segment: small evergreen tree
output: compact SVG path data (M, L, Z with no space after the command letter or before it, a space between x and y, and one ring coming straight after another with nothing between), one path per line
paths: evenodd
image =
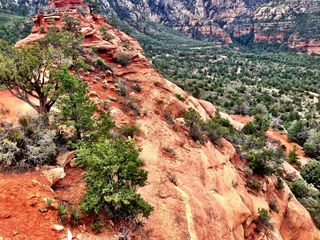
M58 122L64 122L67 127L73 127L75 130L75 136L77 140L81 140L86 133L92 131L94 124L93 114L97 107L90 99L86 94L87 92L87 83L82 81L76 77L69 73L68 69L64 69L59 71L56 76L59 80L62 88L63 96L59 99L58 104L58 108L60 111L58 117Z
M298 160L298 156L296 151L296 147L294 147L294 149L289 152L288 158L288 162L292 164L294 164L299 167L301 166L300 162Z
M121 139L115 140L102 141L91 146L82 146L76 151L77 161L87 169L84 177L87 183L87 189L82 202L82 209L88 214L92 216L97 216L102 213L107 215L115 219L122 219L128 217L137 217L139 216L148 217L153 209L151 205L146 202L136 191L137 187L141 187L146 184L148 172L141 168L143 162L139 157L139 151L136 147L133 140L126 141Z

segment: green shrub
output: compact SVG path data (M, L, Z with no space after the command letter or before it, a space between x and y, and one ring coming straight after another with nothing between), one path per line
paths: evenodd
M306 141L308 137L307 129L305 124L304 122L300 120L295 120L297 121L293 121L288 129L288 139L291 141L297 142L299 145L303 146L303 145Z
M296 148L295 148L289 152L288 158L288 162L291 164L293 164L299 167L301 167L301 163L299 161L298 156L296 152Z
M255 180L251 180L253 181L249 181L247 184L248 187L253 189L260 190L262 187L261 183Z
M112 34L107 31L107 29L106 25L102 25L99 29L100 32L103 38L103 39L108 41L113 39L114 37Z
M278 175L277 180L277 182L276 189L279 190L283 189L285 187L284 182Z
M92 231L96 234L97 234L101 233L104 226L103 222L100 220L95 220L90 226L91 231Z
M228 134L228 129L222 126L219 122L215 121L215 119L210 119L206 124L204 128L208 137L212 143L219 144L219 140L223 137L227 136Z
M123 52L122 52L117 56L116 61L123 66L125 66L129 64L132 60L131 56Z
M204 143L205 139L205 136L203 130L202 132L202 127L204 123L200 115L196 111L195 109L191 108L190 107L186 113L185 111L184 118L185 124L188 128L189 126L189 134L191 138L195 141L199 141L200 143Z
M242 131L244 134L252 135L256 134L257 131L254 123L252 122L247 123L243 128Z
M76 226L80 224L81 214L81 210L77 207L72 207L70 210L70 222L71 226L75 227Z
M269 211L267 209L259 208L258 211L259 215L257 221L257 223L265 227L269 228L273 228L273 223L271 221L271 217Z
M315 188L310 184L308 184L305 180L301 179L297 179L290 184L290 187L292 191L299 201L309 212L318 227L320 227L320 194L319 190Z
M133 90L139 93L141 92L142 88L140 84L137 83L133 85L132 88Z
M65 222L67 220L68 214L68 210L66 204L62 203L60 205L59 203L58 210L58 215L59 219L61 222Z
M313 184L316 188L320 189L320 161L313 160L304 166L303 167L301 173L301 175L305 181L306 180L309 183Z
M112 67L111 65L106 63L102 58L98 57L96 60L94 65L98 68L103 71L108 71L106 70L113 71Z
M181 95L177 93L177 94L174 95L182 102L185 102L185 100Z
M125 108L127 109L131 109L134 113L136 116L140 116L141 114L141 109L135 104L130 101L129 101L125 103Z
M122 126L119 130L120 134L125 137L129 137L133 138L133 137L138 135L140 134L140 130L139 127L134 124L126 124Z
M6 125L1 129L0 127L0 167L4 170L14 169L25 170L30 167L53 163L54 160L57 153L57 149L54 140L55 137L52 131L48 129L44 123L42 118L32 118L28 116L24 116L19 119L19 126Z
M263 176L266 175L270 175L274 173L276 173L280 171L280 169L279 169L281 161L277 159L275 159L274 152L270 150L262 149L264 150L257 151L253 151L249 152L248 157L249 165L250 167L254 172Z
M269 202L269 208L273 211L277 213L279 213L279 210L277 202L274 200L273 200Z
M309 130L308 138L305 143L304 142L303 148L306 154L310 157L315 158L319 158L320 161L320 131L312 130L310 132Z
M91 146L81 146L76 152L76 160L81 166L85 167L86 171L84 178L87 184L86 191L82 200L81 206L84 212L92 216L97 216L102 213L106 214L114 219L123 218L130 216L135 217L139 216L148 217L153 209L137 192L137 187L141 187L146 184L148 172L141 168L143 162L139 157L139 151L136 147L133 140L126 140L118 139L113 141L109 140L100 142Z

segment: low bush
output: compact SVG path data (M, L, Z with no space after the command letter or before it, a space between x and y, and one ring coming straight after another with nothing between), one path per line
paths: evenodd
M320 131L312 130L310 132L309 130L308 138L305 143L304 142L303 148L305 152L308 156L314 158L318 158L320 161Z
M108 71L106 70L113 71L112 67L111 65L106 63L103 59L99 57L99 58L96 59L95 66L96 67L103 71Z
M55 137L54 133L48 129L41 118L34 118L27 116L19 118L19 126L16 127L9 124L4 124L0 129L0 166L3 170L14 169L25 170L30 167L53 163L54 160L57 153L57 149L54 141Z
M320 190L320 161L318 161L314 160L303 166L301 173L301 175L305 181L306 180L309 183L314 185L314 186Z
M129 137L133 138L133 137L138 135L140 134L140 130L139 127L134 124L126 124L122 126L119 130L120 134L125 137Z
M80 224L81 214L81 210L77 207L72 207L70 210L70 222L71 226L75 227L76 226Z
M301 167L301 163L299 161L298 156L296 152L296 148L294 148L294 149L290 151L288 156L287 161L291 164L293 164L300 168Z
M306 124L301 120L296 120L294 121L293 121L288 129L288 139L291 141L297 142L299 145L303 146L306 141L308 137L308 134Z
M123 66L125 66L129 64L132 60L131 56L123 52L122 52L117 56L116 61Z
M133 140L126 140L119 139L115 140L102 141L93 145L83 145L78 148L76 152L76 161L87 170L84 177L87 184L86 191L82 200L81 206L84 212L92 216L99 216L99 214L104 214L116 220L130 216L135 217L141 216L148 217L153 209L137 192L137 188L146 185L148 172L141 168L143 162L139 157L139 150L137 149Z
M312 184L308 184L304 179L298 179L293 181L290 185L290 187L292 191L299 201L309 212L318 227L320 227L320 191L314 187L313 186Z
M272 229L273 227L273 223L272 223L270 214L268 210L267 209L259 208L258 211L259 215L257 220L256 222L260 225L265 227L270 228Z
M67 219L68 215L68 209L66 205L67 204L62 203L60 205L59 203L58 210L58 216L60 221L64 223Z
M277 159L273 151L268 149L264 149L262 150L249 152L248 159L250 168L252 169L254 173L264 176L266 175L270 175L275 173L279 173L281 170L280 168L282 161L281 159Z
M273 211L277 213L279 213L279 210L277 202L275 200L271 200L269 203L269 208Z

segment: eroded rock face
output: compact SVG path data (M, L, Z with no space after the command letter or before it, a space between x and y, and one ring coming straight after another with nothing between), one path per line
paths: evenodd
M49 1L49 6L48 4L49 9L53 10L58 9L68 9L70 10L75 9L79 9L81 8L86 10L89 11L89 9L87 5L82 1L84 0L53 0Z
M224 140L221 148L209 142L204 145L192 141L185 126L179 122L186 110L191 107L197 110L203 118L207 119L215 115L215 108L212 104L194 98L172 83L163 78L151 65L145 57L143 51L136 40L115 29L100 16L92 15L84 17L72 9L68 11L63 10L65 14L70 14L81 21L80 31L86 36L81 46L89 49L96 48L99 56L112 66L113 74L107 74L96 69L88 73L81 73L81 78L89 82L90 91L94 91L100 96L96 101L108 101L110 113L118 126L130 122L135 122L142 132L136 139L138 146L142 148L141 156L145 162L145 167L149 173L148 184L139 190L143 197L154 206L154 211L149 219L145 221L145 229L151 239L163 240L172 239L219 239L223 240L248 239L301 239L320 240L320 234L307 211L295 198L287 186L280 190L276 189L276 177L261 179L263 187L260 191L253 191L246 187L245 171L248 167L238 156L233 146L228 142ZM44 36L40 29L48 28L52 23L58 30L64 24L60 21L47 21L48 17L61 17L60 9L55 13L39 15L40 21L29 37L21 41L16 45L31 44L34 40L34 36ZM270 200L276 201L279 207L279 213L272 212L272 220L274 224L274 229L264 230L255 223L259 208L269 209ZM122 66L115 62L120 52L126 52L132 59L128 65ZM135 114L131 111L123 111L123 103L129 101L135 104L140 110L140 115ZM109 33L114 37L109 40L104 40L99 31L102 24L106 25ZM128 92L125 97L118 95L119 79L125 85ZM133 84L139 84L141 91L134 91ZM178 100L175 94L179 94L186 100L183 102ZM167 122L168 114L173 121ZM171 148L170 154L166 149Z

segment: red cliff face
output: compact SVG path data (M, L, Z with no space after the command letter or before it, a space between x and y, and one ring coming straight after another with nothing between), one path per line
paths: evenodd
M76 9L81 8L88 9L88 6L82 1L84 0L50 0L48 5L49 9Z
M307 211L294 197L288 186L280 190L276 189L276 178L272 176L261 180L263 186L261 190L254 191L246 186L245 170L249 167L240 160L233 146L224 139L222 148L209 142L205 145L197 144L189 138L187 129L181 122L184 112L190 107L196 109L205 120L215 115L215 108L211 103L194 98L172 83L163 78L151 65L145 57L142 49L137 41L109 25L101 16L91 14L85 17L76 11L72 8L64 10L63 14L69 14L81 21L80 30L85 37L82 46L90 51L94 46L99 56L112 66L114 76L96 69L81 73L81 78L89 82L89 89L95 93L93 98L102 108L107 102L111 114L118 126L132 122L139 126L141 133L136 139L137 145L142 148L141 156L145 162L145 167L149 172L148 184L139 190L145 199L153 205L155 209L151 216L144 223L145 233L151 239L163 240L180 239L205 240L267 239L292 240L297 239L320 240L320 234ZM52 27L59 29L63 26L61 8L56 12L35 17L35 26L31 35L17 43L17 46L29 44L45 36L46 29ZM255 222L259 208L269 208L268 203L272 200L277 201L279 208L279 213L271 212L274 229L270 230L259 229ZM121 51L131 56L132 60L126 67L119 66L115 60ZM141 111L141 116L122 110L124 103L129 101L133 102ZM118 95L119 79L127 87L128 95L123 97ZM105 25L108 33L113 37L109 40L103 39L100 29L101 25ZM67 185L79 192L78 185L82 180L68 181ZM20 224L19 214L12 215L13 229ZM81 234L87 234L85 239L96 239L87 228L83 228ZM31 230L21 228L30 239L38 239ZM30 214L23 219L36 225L39 219L32 219ZM137 92L132 89L135 84L141 85L141 91ZM166 114L172 117L174 126L166 121ZM64 195L58 197L73 202L72 197ZM66 178L74 177L76 170L72 170ZM184 102L177 99L176 93L185 98ZM52 233L45 224L42 231ZM6 187L11 187L10 179L6 179ZM28 207L28 211L38 211L38 208ZM72 229L74 236L79 233L79 229ZM52 215L47 215L48 220L52 221ZM3 203L0 197L0 210ZM3 221L0 216L0 227ZM167 152L168 147L173 151ZM142 240L147 238L141 235ZM64 1L68 4L72 1ZM12 202L12 205L20 203Z

